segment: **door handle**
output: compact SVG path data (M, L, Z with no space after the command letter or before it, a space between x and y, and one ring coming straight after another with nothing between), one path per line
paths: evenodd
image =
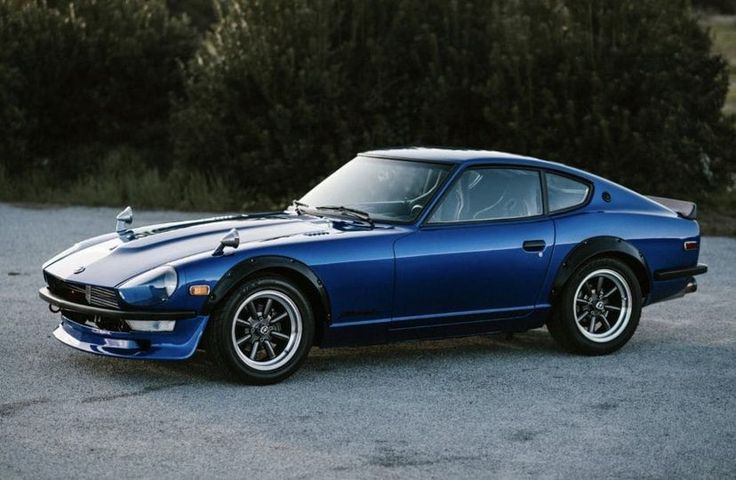
M523 242L523 250L530 252L538 252L544 250L546 243L544 240L528 240Z

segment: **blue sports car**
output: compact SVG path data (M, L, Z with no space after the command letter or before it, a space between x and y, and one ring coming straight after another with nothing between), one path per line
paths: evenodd
M39 294L62 319L53 335L62 342L80 350L114 357L173 360L190 358L198 347L207 350L223 369L244 382L260 384L278 382L298 370L313 345L325 347L504 332L518 332L545 326L564 349L588 355L608 354L622 347L635 332L643 306L696 291L695 275L707 272L707 266L698 263L700 235L694 203L641 195L595 175L557 163L492 151L404 148L361 153L283 211L229 216L133 228L130 207L118 214L116 232L81 241L42 266L47 285Z

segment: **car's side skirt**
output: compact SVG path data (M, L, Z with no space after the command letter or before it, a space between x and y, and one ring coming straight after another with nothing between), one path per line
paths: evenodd
M529 308L483 312L465 312L461 314L390 319L383 319L334 324L326 330L321 347L335 347L378 344L397 341L477 335L502 331L517 332L542 327L547 319L551 306L547 304Z
M430 323L392 322L388 332L388 341L397 341L417 339L463 336L490 333L498 331L523 331L543 326L547 316L548 308L521 308L512 310L483 312L475 312L468 314L456 315L445 317L439 323L437 317L433 317Z

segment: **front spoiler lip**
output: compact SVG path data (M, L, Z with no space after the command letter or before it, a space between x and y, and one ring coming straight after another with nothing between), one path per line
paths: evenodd
M178 320L192 318L196 316L196 312L192 311L127 311L103 308L80 304L76 303L60 298L52 293L47 287L39 289L39 297L50 305L55 306L60 309L82 313L120 319L141 320Z
M59 341L65 345L84 352L110 357L133 359L164 360L183 360L191 357L197 348L207 323L208 317L200 316L178 322L174 332L159 333L153 332L111 332L100 330L84 325L79 324L66 318L62 314L62 321L53 332L53 336Z

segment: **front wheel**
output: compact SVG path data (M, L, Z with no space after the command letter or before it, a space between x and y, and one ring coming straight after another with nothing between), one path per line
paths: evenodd
M314 332L314 319L309 303L298 287L285 278L273 276L252 279L242 286L213 315L208 330L208 347L217 364L237 379L254 384L266 384L279 382L295 372L307 356L312 344Z
M555 305L552 317L548 323L548 328L553 337L565 348L571 351L588 355L601 355L610 353L622 347L632 336L637 328L641 312L642 298L641 289L636 276L628 265L614 258L600 258L587 263L577 270L569 279Z

